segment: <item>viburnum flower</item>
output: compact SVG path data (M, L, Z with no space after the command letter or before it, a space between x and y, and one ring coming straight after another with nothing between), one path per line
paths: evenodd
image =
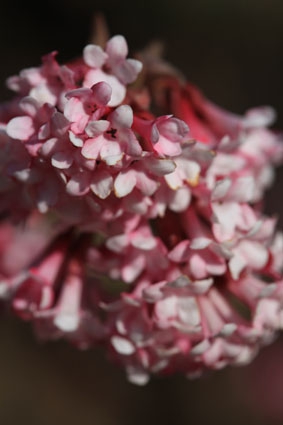
M274 165L283 160L282 135L268 128L274 122L275 113L271 107L252 108L242 117L223 110L209 101L175 69L147 51L138 54L135 59L128 59L128 46L123 36L119 35L108 40L104 49L91 43L84 48L82 58L60 66L54 52L44 57L41 67L27 69L8 79L8 87L16 92L15 98L0 106L1 179L0 268L0 296L4 307L23 320L31 322L38 337L44 340L63 338L82 350L101 344L116 362L124 366L130 381L140 385L146 383L152 374L182 373L189 377L196 377L206 370L249 363L261 346L272 341L283 324L283 235L276 231L276 219L262 214L262 199L274 176Z

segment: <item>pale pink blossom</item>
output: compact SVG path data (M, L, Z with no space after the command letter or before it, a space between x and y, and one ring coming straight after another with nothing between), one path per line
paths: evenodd
M86 73L84 81L84 86L89 87L98 82L103 81L109 84L112 90L111 99L109 103L110 106L116 106L122 102L126 94L126 85L133 82L136 78L142 67L142 65L140 61L133 59L126 59L128 52L128 47L125 38L121 34L113 37L108 41L104 52L99 46L93 45L87 45L84 50L83 55L84 61L90 68Z
M262 346L272 341L283 324L283 294L282 277L283 237L276 229L276 219L263 214L261 200L274 175L274 165L283 160L282 136L267 128L274 120L276 113L269 107L251 109L243 117L226 111L207 100L193 85L185 82L178 72L158 59L150 57L150 52L139 54L144 61L144 70L137 83L133 84L142 68L140 60L127 59L128 49L125 38L119 35L108 40L105 50L96 45L85 46L83 57L61 66L53 53L44 57L41 67L26 69L8 80L8 86L17 93L17 98L0 106L0 214L0 299L6 309L20 318L31 322L38 337L43 340L63 338L82 350L101 343L116 362L124 366L130 382L144 385L152 374L169 374L180 372L189 377L196 377L206 370L249 363Z

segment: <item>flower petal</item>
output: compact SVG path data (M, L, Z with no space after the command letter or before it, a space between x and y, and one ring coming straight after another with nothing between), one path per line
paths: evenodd
M136 176L134 172L132 171L125 171L119 173L115 180L114 187L115 193L118 198L124 197L125 196L132 192L132 191L136 184Z
M35 131L33 121L31 117L27 116L24 116L20 117L16 117L10 120L6 128L7 133L11 138L26 141L33 135Z
M83 53L83 58L85 63L89 66L93 68L100 68L105 62L108 56L102 49L100 46L89 44L84 48Z

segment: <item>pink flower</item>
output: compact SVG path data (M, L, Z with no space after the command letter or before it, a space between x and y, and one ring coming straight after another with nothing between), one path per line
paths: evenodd
M86 45L82 57L66 65L58 64L53 53L45 57L40 67L27 69L8 80L8 86L17 92L18 97L0 107L0 200L1 222L0 231L0 298L10 311L20 318L31 322L38 337L45 340L64 338L82 350L98 343L104 346L116 362L124 366L130 381L140 385L145 384L152 374L169 374L180 372L189 377L196 377L206 370L249 363L261 346L272 341L283 322L282 270L283 238L276 230L276 220L265 216L260 209L265 190L272 182L274 165L283 159L281 136L266 128L274 121L274 111L268 107L252 109L242 117L223 110L209 101L191 83L186 83L175 69L147 53L139 55L144 61L144 71L137 85L133 84L141 70L142 62L127 58L128 48L123 36L115 36L106 43L105 50L95 45ZM155 116L156 109L164 115Z
M112 90L111 99L109 103L110 106L116 106L122 102L126 94L126 85L133 82L136 78L142 67L142 63L134 59L126 59L128 52L128 47L125 39L122 35L118 35L111 38L107 43L105 53L99 46L93 45L87 45L85 48L83 53L84 61L91 69L86 74L84 82L84 85L88 87L98 82L103 81L109 84Z
M150 149L153 149L157 153L164 156L178 156L181 152L181 145L188 133L188 127L185 122L170 116L164 116L152 121L143 120L136 117L134 123L134 129L144 137Z

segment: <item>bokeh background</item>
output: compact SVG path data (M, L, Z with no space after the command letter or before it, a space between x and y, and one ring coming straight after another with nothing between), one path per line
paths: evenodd
M89 38L94 14L102 11L108 22L111 34L121 33L125 35L132 51L142 48L153 39L162 40L166 48L166 58L175 64L215 102L240 114L250 107L262 104L272 104L278 112L277 128L283 128L283 0L146 0L142 1L132 0L47 0L40 2L5 0L1 5L0 28L0 91L1 101L11 96L4 86L5 79L25 67L38 65L41 55L58 49L61 62L78 56ZM36 342L29 325L5 316L0 323L0 424L7 425L79 425L183 425L192 423L226 425L283 425L283 342L281 337L273 346L263 350L251 366L240 368L232 368L209 375L197 381L188 381L183 377L155 378L145 387L136 387L126 382L124 373L108 362L103 352L79 352L62 342L41 345ZM267 195L265 208L268 213L279 215L279 226L283 227L283 205L282 198L283 168L277 172L277 181Z

